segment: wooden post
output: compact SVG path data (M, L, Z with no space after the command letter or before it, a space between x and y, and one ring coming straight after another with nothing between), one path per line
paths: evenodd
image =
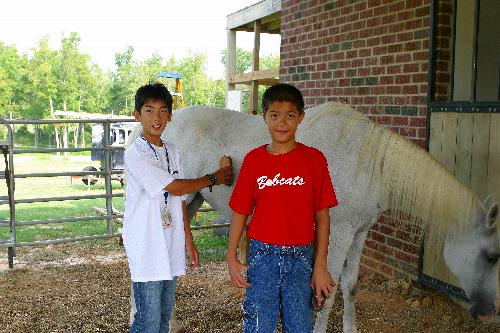
M56 148L60 148L59 129L59 124L55 123L57 124L54 124L54 133ZM50 97L49 103L50 101L51 118L55 118L54 111L53 102L51 98ZM59 156L61 152L57 152L57 156Z
M234 83L230 83L230 78L235 74L236 66L236 31L228 29L227 32L227 52L226 75L226 108L228 108L228 91L234 90L236 85Z
M254 23L254 46L253 50L252 71L254 72L259 70L259 63L260 43L260 39L261 21L257 19ZM259 85L258 80L252 80L251 85L251 91L249 107L249 111L253 114L257 114L258 108L258 91Z

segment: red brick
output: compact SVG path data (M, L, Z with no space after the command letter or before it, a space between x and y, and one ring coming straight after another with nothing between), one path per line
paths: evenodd
M377 97L373 96L365 96L364 99L364 103L367 104L376 104L377 102ZM357 88L360 89L362 88Z
M398 64L399 65L395 65L387 66L387 74L400 74L402 69L402 66Z
M411 81L411 76L409 75L397 75L395 80L396 84L403 84L410 83Z
M359 68L358 69L358 76L362 77L369 76L371 73L371 68L363 67Z
M386 91L385 87L383 86L376 86L371 88L371 94L378 95L384 94Z
M387 55L389 56L382 56L380 59L380 64L383 65L393 64L395 59L396 58L392 55Z
M383 45L391 44L395 43L397 39L397 36L394 34L390 34L392 35L386 35L381 37L381 41Z
M418 263L418 257L407 254L403 252L397 252L396 250L394 257L399 260L409 264L412 264L416 266Z
M428 79L428 76L425 72L425 74L413 74L412 76L412 80L410 80L414 83L421 83L419 82L425 83L423 82L427 83Z
M410 118L410 126L417 127L425 127L426 125L426 119L424 118Z
M394 97L392 96L380 96L379 99L379 103L383 105L390 105L394 104ZM380 221L383 223L385 222L385 217L384 220Z
M412 11L405 11L398 13L398 21L407 21L413 18L414 16L414 12Z
M375 76L386 74L386 67L373 67L372 70L372 75L376 75Z
M389 32L388 27L387 25L379 26L381 25L374 27L374 34L377 35L384 35L388 33Z
M403 67L403 72L408 73L420 72L420 68L419 64L404 64Z
M380 271L384 274L391 277L394 276L394 268L391 267L387 265L383 264L382 263L379 267Z
M402 93L405 94L417 94L418 92L418 86L416 85L404 85L403 88Z
M394 60L398 63L409 62L411 61L411 55L409 54L397 54L396 56L396 60Z
M387 93L390 94L401 94L402 90L402 87L400 85L396 85L394 86L388 86L387 89Z
M385 254L385 255L390 256L394 256L394 249L384 244L378 243L378 251Z
M361 259L361 260L363 264L372 268L376 268L378 267L377 263L373 260L366 258L368 257L363 256Z
M406 0L405 8L409 9L414 8L421 6L422 6L422 0Z
M403 1L399 1L394 3L389 6L389 12L391 12L392 13L401 11L405 9L405 5Z
M380 37L372 37L374 38L369 38L367 41L367 46L373 47L374 46L380 45Z
M381 7L374 8L373 15L377 17L383 15L383 14L387 14L389 9L389 6L379 6Z
M376 241L383 243L385 242L386 238L384 235L373 231L370 231L371 235L371 238L375 240Z
M372 55L372 50L371 48L367 48L365 49L360 49L359 52L359 56L364 58L369 57Z
M408 117L402 117L394 116L392 120L392 124L395 125L403 125L407 126L409 121L408 122Z
M416 130L412 128L400 128L399 130L399 134L405 137L416 137Z
M409 253L410 254L414 254L412 255L418 256L420 252L420 246L415 245L413 244L403 243L403 249L404 251Z

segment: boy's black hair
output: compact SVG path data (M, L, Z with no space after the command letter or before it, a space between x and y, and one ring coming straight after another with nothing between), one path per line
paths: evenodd
M159 82L155 82L157 83L152 83L141 86L136 92L135 97L135 111L139 112L144 104L149 101L153 100L165 102L170 112L172 111L173 98L166 86Z
M304 109L304 100L302 94L299 89L289 84L281 83L269 87L264 93L262 99L262 110L265 115L269 107L272 103L277 101L282 102L289 102L295 105L300 114Z

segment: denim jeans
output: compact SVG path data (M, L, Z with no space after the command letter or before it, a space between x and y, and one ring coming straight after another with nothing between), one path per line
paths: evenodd
M310 286L313 263L313 246L279 246L271 245L252 239L249 250L247 278L252 287L247 288L245 300L243 307L244 317L244 333L267 333L276 332L278 319L281 314L283 333L307 333L312 332L312 308L311 299L313 292Z
M157 333L169 331L169 323L175 300L176 278L172 280L142 282L133 282L132 284L136 309L133 322L129 332L132 333Z

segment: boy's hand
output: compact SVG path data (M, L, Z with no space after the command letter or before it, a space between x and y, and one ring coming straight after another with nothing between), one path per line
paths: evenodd
M315 290L316 300L318 305L322 305L326 300L330 298L331 293L333 292L336 285L335 280L331 276L327 269L319 268L315 268L312 275L311 286Z
M214 173L214 174L216 178L216 185L224 184L227 185L231 185L233 181L233 173L232 168L231 166L227 166L222 168L221 168Z
M241 264L241 262L237 259L228 259L228 264L229 274L232 282L236 287L241 288L247 288L251 286L251 284L247 282L247 280L242 276L242 272L244 272L247 268L245 265Z
M189 262L188 266L190 270L194 269L199 266L199 254L197 249L194 243L191 238L191 241L187 240L186 241L186 250Z

